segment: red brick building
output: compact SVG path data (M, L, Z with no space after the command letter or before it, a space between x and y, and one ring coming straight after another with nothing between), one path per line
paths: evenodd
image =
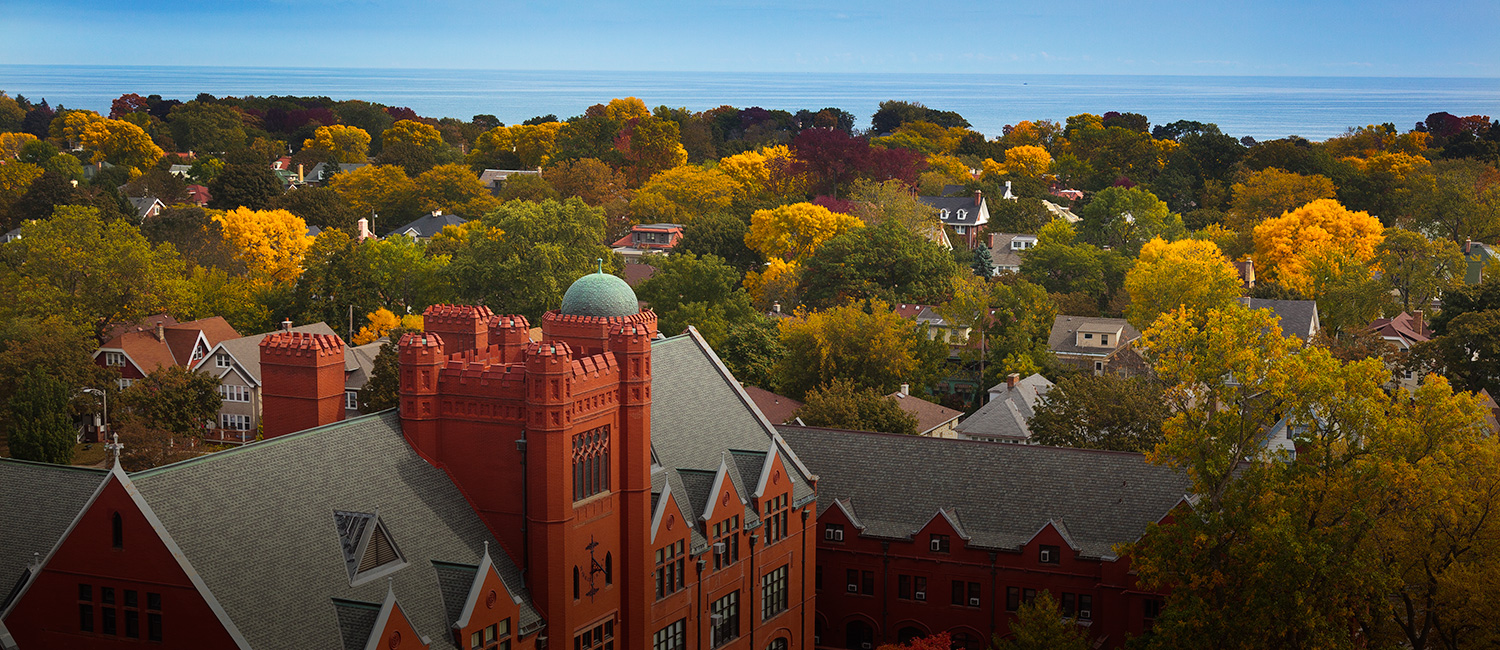
M1111 543L1130 540L1175 503L1184 484L1132 455L785 428L778 433L696 331L661 339L653 312L639 310L633 292L618 278L595 273L571 286L560 309L543 315L541 342L530 341L528 320L471 306L435 306L425 313L426 331L400 340L400 409L349 419L325 404L343 395L331 362L339 342L291 332L267 337L261 351L290 387L264 405L280 436L136 474L58 467L0 459L0 521L27 523L0 529L0 648L338 648L534 650L803 650L819 646L863 649L912 635L951 630L966 648L1007 632L1009 603L1047 587L1078 614L1088 609L1098 643L1114 647L1146 623L1138 611L1151 597L1133 590L1126 563L1111 556ZM812 455L811 470L793 449Z

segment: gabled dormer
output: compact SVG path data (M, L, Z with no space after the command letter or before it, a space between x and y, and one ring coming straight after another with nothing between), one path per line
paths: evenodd
M956 511L946 508L938 510L923 527L912 533L912 540L920 546L927 548L929 553L938 554L947 554L963 547L970 537L961 524Z
M419 633L395 596L393 587L388 587L387 594L383 602L379 604L336 598L332 599L344 650L374 650L388 648L418 648L425 650L431 646L431 640Z
M485 650L509 650L519 632L521 600L500 575L492 560L487 542L479 566L433 562L439 577L455 645L460 648L477 648Z
M378 510L374 513L334 511L334 520L351 586L357 586L388 575L405 567L407 562L380 516Z
M1064 522L1058 518L1047 521L1022 547L1022 552L1028 556L1028 560L1044 567L1061 565L1066 557L1069 562L1076 557L1081 547L1073 540Z
M851 541L865 528L855 514L852 499L836 499L831 507L825 510L819 521L822 529L821 540L826 543L843 544L846 540Z
M741 539L747 523L744 518L747 502L740 496L729 468L727 454L713 475L712 482L704 496L703 511L698 515L713 556L712 566L715 570L726 568L738 562L741 551Z

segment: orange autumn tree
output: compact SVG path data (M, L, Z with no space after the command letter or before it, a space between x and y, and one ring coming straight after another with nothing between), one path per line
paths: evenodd
M1320 199L1255 226L1254 232L1254 257L1258 273L1268 280L1307 295L1312 295L1313 279L1310 268L1315 260L1327 256L1340 256L1367 264L1374 258L1377 246L1382 242L1384 229L1378 219L1363 211L1350 211L1334 199Z
M863 227L864 223L857 218L849 215L833 212L824 207L804 202L757 211L752 215L750 227L745 237L746 245L760 252L768 259L805 260L825 241L850 230Z
M221 226L226 240L253 277L258 280L279 283L294 282L301 274L302 261L314 238L307 236L307 226L303 219L285 210L271 210L257 211L242 207L233 210L213 213L213 217Z

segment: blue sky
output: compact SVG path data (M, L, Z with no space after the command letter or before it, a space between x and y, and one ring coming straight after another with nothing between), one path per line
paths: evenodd
M0 63L451 68L567 70L686 70L690 71L1282 75L1500 77L1500 3L1494 0L1414 1L1311 1L1045 0L1028 2L748 0L652 0L630 3L588 1L440 0L424 2L385 0L114 0L109 2L0 0Z

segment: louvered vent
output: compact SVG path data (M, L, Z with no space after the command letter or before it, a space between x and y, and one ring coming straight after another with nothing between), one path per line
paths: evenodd
M335 522L351 584L356 585L397 570L407 564L378 513L367 513L335 511Z
M356 573L363 573L384 565L401 560L392 543L383 525L377 523Z

